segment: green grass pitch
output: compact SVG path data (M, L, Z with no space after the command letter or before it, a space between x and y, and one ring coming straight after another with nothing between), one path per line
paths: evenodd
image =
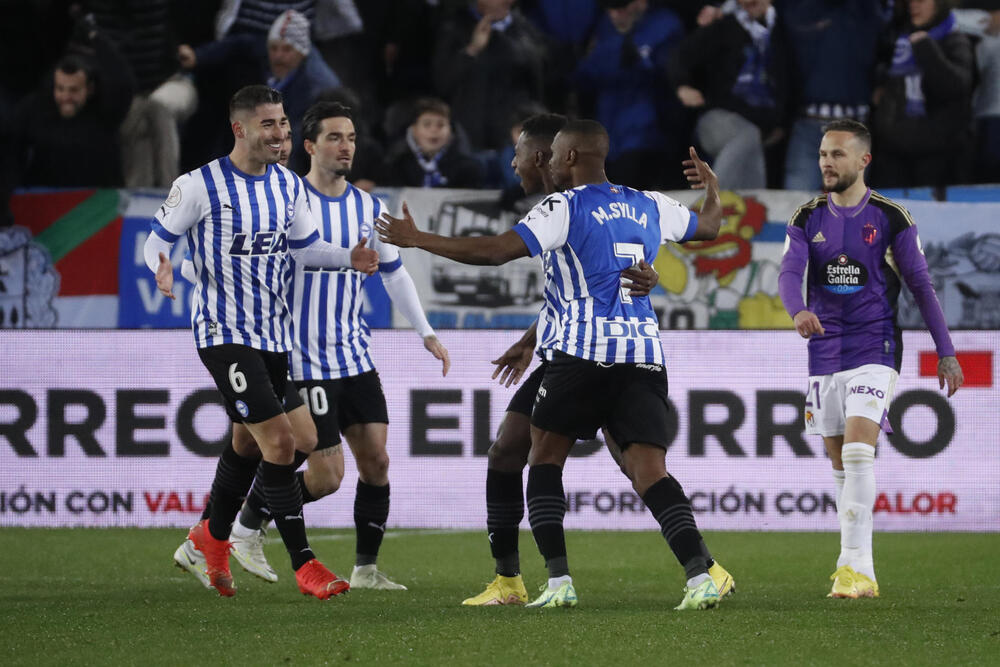
M737 581L737 593L715 610L681 613L671 609L682 597L683 575L658 533L570 532L567 537L570 563L580 601L577 609L465 608L459 603L492 579L493 565L483 532L391 531L382 548L381 568L411 588L405 592L356 591L325 603L299 594L275 530L265 548L281 579L276 585L257 580L233 563L238 592L234 599L221 599L172 565L172 553L185 534L182 530L108 529L38 530L0 529L0 665L104 665L401 663L427 665L549 665L1000 664L1000 577L997 573L999 537L995 534L876 534L876 560L882 597L871 601L826 599L839 541L834 533L708 533L705 541ZM353 562L353 531L312 531L313 546L321 560L344 576ZM529 533L521 533L523 575L531 593L545 580L544 569Z

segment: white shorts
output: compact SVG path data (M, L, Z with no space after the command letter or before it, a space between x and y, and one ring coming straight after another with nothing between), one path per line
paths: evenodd
M864 417L884 427L888 410L893 396L898 374L893 368L878 364L867 364L857 368L821 376L810 376L805 405L805 432L810 435L833 436L844 434L847 417Z

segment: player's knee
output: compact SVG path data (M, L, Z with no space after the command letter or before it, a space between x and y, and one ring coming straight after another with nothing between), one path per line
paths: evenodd
M382 450L360 459L357 462L360 474L367 480L381 480L387 477L389 465L389 457L386 451Z
M509 472L520 472L527 463L527 456L530 449L530 437L520 440L506 436L502 431L500 435L490 447L487 453L488 459L488 468L495 470Z
M279 434L275 436L270 444L270 448L274 457L278 460L285 462L290 462L293 458L296 445L296 439L290 430Z

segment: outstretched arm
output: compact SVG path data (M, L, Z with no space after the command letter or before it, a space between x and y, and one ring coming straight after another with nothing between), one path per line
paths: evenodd
M537 338L537 320L525 332L520 339L499 357L491 362L496 366L491 378L496 379L500 375L499 383L509 388L512 384L517 384L524 373L530 365Z
M690 159L683 161L684 173L692 189L705 189L705 198L698 216L698 224L693 236L689 240L711 240L717 238L722 219L722 207L718 179L711 167L699 157L693 145L689 150Z
M510 230L498 236L464 237L447 237L418 230L405 202L403 203L403 218L396 218L384 212L376 222L376 229L382 242L389 243L401 247L413 247L425 250L433 254L466 264L499 266L519 257L529 256L529 249L518 234Z
M412 278L403 266L399 266L396 270L381 274L383 285L393 303L411 324L424 341L424 346L436 358L442 361L442 375L446 375L450 367L450 360L447 349L440 343L426 317L418 297Z

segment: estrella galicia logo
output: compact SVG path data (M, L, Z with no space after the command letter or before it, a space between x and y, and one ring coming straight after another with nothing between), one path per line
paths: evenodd
M242 417L246 418L249 414L249 410L248 406L245 402L241 400L237 400L235 404L237 410Z
M868 276L867 269L860 263L850 258L845 254L841 254L823 265L822 285L825 289L837 294L850 294L860 291L867 284Z

